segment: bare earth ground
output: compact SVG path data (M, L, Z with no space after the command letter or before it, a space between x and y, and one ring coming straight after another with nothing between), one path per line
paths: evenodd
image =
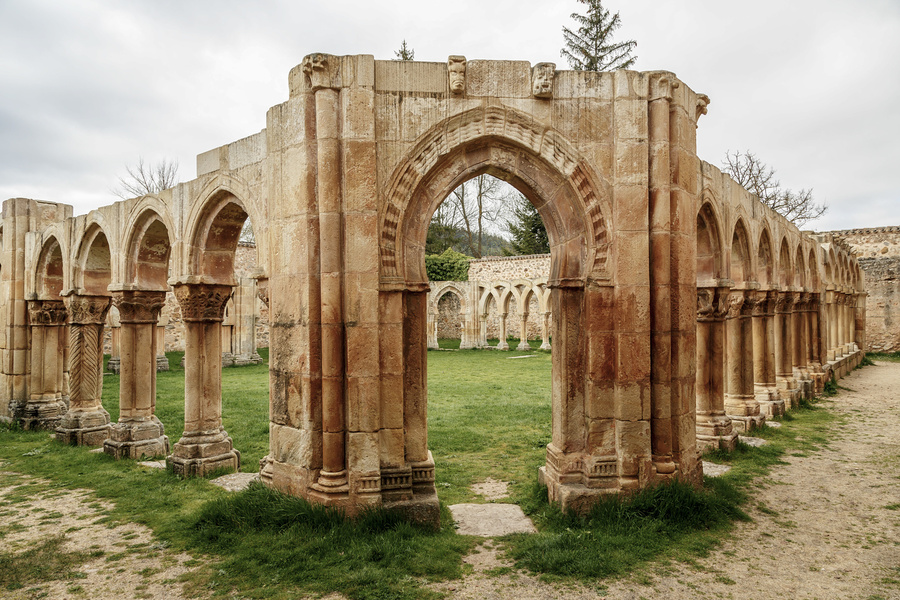
M880 363L851 374L840 382L845 388L831 405L847 424L835 426L835 436L829 448L808 456L790 456L761 483L748 510L754 521L737 525L731 538L716 551L693 564L654 565L624 580L603 581L591 586L544 583L534 576L512 569L493 540L488 540L466 559L473 569L464 579L432 585L455 599L513 599L517 600L606 598L615 599L775 599L900 599L900 363ZM102 516L103 506L93 501L88 492L67 492L63 495L44 494L27 503L15 503L15 515L4 514L2 524L20 523L26 528L2 537L3 548L25 548L37 539L78 527L66 533L66 550L103 549L104 556L89 560L81 569L88 577L74 581L48 583L6 593L4 597L118 600L122 598L183 598L183 588L176 578L190 569L190 557L159 547L146 528L131 523L112 528L94 521ZM16 484L9 482L0 492L1 501Z

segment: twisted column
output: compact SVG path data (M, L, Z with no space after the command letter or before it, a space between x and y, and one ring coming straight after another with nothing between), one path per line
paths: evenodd
M56 429L67 409L63 393L64 356L62 347L64 328L67 316L63 300L29 300L27 305L30 345L29 397L22 411L20 422L24 429Z
M112 293L112 301L119 311L120 319L120 408L119 421L110 426L108 439L104 441L104 452L118 459L166 455L169 449L169 439L164 434L164 426L155 415L156 395L156 324L161 310L165 302L166 291L130 290L119 290Z
M726 413L724 403L725 345L725 326L724 321L728 308L729 287L702 287L697 289L696 382L696 422L697 442L700 447L716 447L731 450L735 447L737 435L733 428L732 422Z
M218 469L240 470L240 456L222 425L221 375L222 371L222 323L226 304L232 292L232 286L209 284L180 284L174 286L174 292L181 308L185 331L185 431L166 461L178 476L201 476Z
M64 443L76 445L101 446L108 435L110 416L101 403L103 376L103 333L110 302L110 297L91 295L70 295L65 299L69 315L69 389L70 403L69 408L56 430L56 438Z

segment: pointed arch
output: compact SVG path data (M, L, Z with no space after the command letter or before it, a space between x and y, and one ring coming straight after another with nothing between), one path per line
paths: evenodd
M108 287L112 280L112 252L108 237L99 224L93 222L87 229L81 239L76 261L74 279L75 287L79 293L93 295L109 295Z
M722 254L722 244L719 223L715 210L711 202L707 201L701 206L697 216L697 282L699 282L723 278L724 268Z
M732 237L731 245L730 268L730 278L736 283L747 283L754 280L751 269L751 257L749 241L749 237L743 219L739 218L735 225Z
M776 283L774 272L774 255L771 236L768 227L764 227L761 232L758 246L757 259L757 280L765 289Z
M61 300L60 296L64 285L65 260L60 243L55 235L47 235L44 240L38 259L35 275L35 282L34 291L39 300Z
M168 280L169 260L171 252L171 242L170 231L161 217L155 210L147 207L135 220L131 228L126 247L125 283L132 285L137 289L163 291L168 291Z
M778 260L778 274L779 272L778 282L782 289L792 287L794 278L792 271L792 264L790 248L786 237L783 237L781 242Z

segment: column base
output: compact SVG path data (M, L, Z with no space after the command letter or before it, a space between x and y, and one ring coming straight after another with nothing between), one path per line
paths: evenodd
M111 357L107 364L106 371L117 374L121 372L121 359L118 357Z
M145 417L121 421L109 426L109 438L104 441L103 446L104 453L111 455L117 460L124 458L139 459L147 457L166 456L169 452L169 442L168 437L164 435L164 427L155 415L150 417Z
M549 351L551 350L551 346L550 342L543 342L539 349Z
M731 451L735 448L738 435L733 426L730 418L725 415L699 415L698 413L696 426L698 450L703 451L710 448Z
M509 350L510 348L507 342L503 341L500 341L494 348L494 349L499 350Z
M222 357L222 368L230 367L235 365L235 358L233 354L229 352L223 352Z
M517 351L529 351L532 349L527 340L523 339L518 345L516 348Z
M185 432L180 440L174 445L173 454L167 457L166 461L176 475L183 477L202 477L216 470L224 469L236 472L240 470L240 452L233 448L232 440L220 426L217 430L193 432Z
M68 409L65 401L61 396L54 395L37 398L32 398L22 407L18 421L22 428L28 430L56 430Z
M160 372L170 371L170 364L167 356L161 355L156 357L156 371Z
M763 426L766 420L765 416L761 414L757 415L749 416L729 415L732 420L732 423L735 430L740 433L748 433Z
M95 447L102 446L104 442L109 436L110 417L108 412L101 407L90 409L70 410L61 420L56 430L56 439L68 445L82 445Z
M786 410L798 407L799 405L800 388L796 380L792 378L777 376L776 379L778 396L784 403Z

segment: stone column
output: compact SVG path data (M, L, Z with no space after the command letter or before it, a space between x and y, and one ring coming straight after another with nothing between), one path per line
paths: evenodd
M120 337L120 331L121 327L118 310L113 307L108 312L108 319L107 324L110 330L111 346L110 358L107 364L107 371L114 373L119 373L121 364L120 351L121 344Z
M774 322L775 326L775 347L776 381L779 396L785 403L785 408L792 407L797 400L797 384L793 377L793 363L792 352L793 348L792 323L792 309L794 301L793 291L781 291L776 298Z
M837 356L836 347L837 349L837 325L835 301L836 294L833 290L826 291L826 301L824 313L826 319L825 328L827 335L827 341L826 345L827 351L827 361L832 362L836 360Z
M175 295L181 308L185 331L185 430L180 440L175 444L172 455L166 460L176 474L182 476L203 476L217 469L240 470L240 453L234 449L232 441L222 426L222 398L221 394L222 352L221 330L225 307L232 292L232 286L208 284L180 284L175 286Z
M724 321L728 306L729 287L710 287L697 288L696 385L697 442L699 447L717 447L732 451L736 445L737 434L734 430L731 420L726 413L724 403L725 347L725 330Z
M520 341L516 349L519 351L529 351L531 348L527 340L527 321L529 313L523 310L520 314Z
M866 304L867 292L861 292L854 295L855 307L855 321L854 325L855 331L855 338L858 349L864 352L867 350L867 341L865 333L866 321Z
M760 413L765 416L775 416L784 414L784 401L778 398L775 373L774 334L774 308L777 291L765 291L753 292L752 299L754 386L756 400L760 408Z
M732 290L729 301L726 325L726 363L727 377L724 404L726 413L731 419L734 427L748 433L752 429L761 425L765 419L760 413L760 408L754 393L754 354L752 312L754 292L747 290Z
M27 304L30 339L30 356L29 393L28 400L23 408L20 423L24 429L56 429L67 409L63 394L63 375L64 371L62 337L67 315L63 300L29 300Z
M551 350L551 345L549 337L550 321L552 313L548 311L543 313L542 318L542 343L539 349L546 350Z
M69 408L56 430L56 438L66 444L78 445L101 446L108 435L110 419L109 413L103 408L101 400L103 380L103 333L111 298L106 296L70 295L66 299L70 322L69 341L70 403Z
M804 398L812 398L814 393L814 386L809 373L808 352L808 342L807 314L809 303L809 292L795 293L792 317L792 328L793 341L792 364L793 375L798 384L799 391Z
M506 321L507 317L507 312L503 312L499 314L500 324L499 339L497 344L496 349L501 350L509 350L509 346L507 342L507 325Z
M121 368L120 383L120 413L118 422L110 426L108 439L104 441L104 452L118 459L163 456L169 452L169 439L164 434L164 426L155 415L156 393L156 325L159 314L165 302L166 291L119 290L112 293L112 300L120 315Z
M846 294L847 316L847 332L846 336L848 349L849 354L857 351L858 347L856 341L855 333L856 329L856 307L857 301L856 294L852 293Z
M439 349L438 335L439 313L432 311L428 311L427 316L427 324L428 338L427 347L430 349Z
M161 313L160 317L157 323L156 332L157 356L156 355L157 371L167 371L171 368L167 357L165 353L165 332L169 319L167 314Z
M484 348L488 347L487 336L487 320L488 314L484 314L480 315L479 334L479 347Z
M808 341L807 346L807 359L808 370L812 379L814 388L813 393L819 393L823 390L824 382L824 377L822 368L821 351L822 342L820 338L819 318L820 304L820 295L816 293L810 293L809 300L805 315Z

